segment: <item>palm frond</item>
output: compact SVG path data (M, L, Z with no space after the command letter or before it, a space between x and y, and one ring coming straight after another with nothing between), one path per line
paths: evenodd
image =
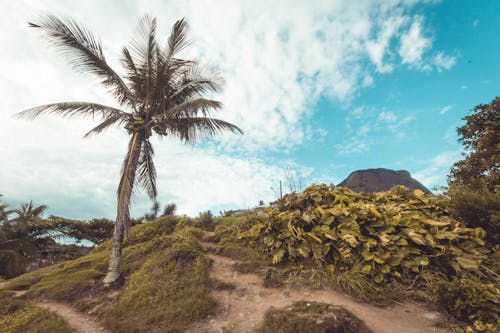
M86 72L90 72L100 77L103 84L110 89L121 105L128 104L132 106L134 102L132 94L120 77L107 63L103 53L101 44L88 29L80 25L75 21L71 19L62 20L52 15L47 15L41 19L41 23L28 23L30 27L41 29L47 35L49 39L62 53L70 56L71 62L75 68Z
M123 46L122 51L122 55L121 62L123 66L128 72L129 74L136 75L138 74L137 71L136 65L132 57L128 48Z
M236 126L228 122L218 119L206 117L187 117L185 118L170 119L159 125L159 126L165 128L164 135L177 137L182 141L188 143L193 142L205 136L209 136L212 137L219 133L226 131L243 134L243 130Z
M184 18L183 19L176 21L173 27L170 35L168 41L167 58L170 59L176 54L186 47L189 43L187 36L187 23Z
M145 140L142 142L141 153L139 159L137 173L136 177L138 185L140 185L147 193L151 200L155 201L157 196L157 192L156 181L157 174L153 160L154 155L154 151L152 146L149 140Z
M53 103L35 107L18 113L13 116L16 118L22 118L33 119L43 114L48 114L59 115L65 117L72 117L76 116L89 117L100 117L104 119L108 119L114 117L121 117L126 118L131 117L131 114L116 108L96 103L84 102L63 102L59 103Z
M181 81L179 85L175 90L170 97L170 99L175 100L180 100L182 101L196 96L201 96L205 93L210 92L217 92L221 89L221 85L218 81L218 78L196 77L191 76Z
M123 52L123 56L122 60L128 73L127 79L133 88L134 94L142 107L138 112L143 112L149 109L145 106L151 104L145 100L149 101L155 89L154 84L156 77L155 64L158 60L159 49L156 37L156 27L157 29L156 19L146 14L140 21L137 36L133 38L130 44L130 49L126 48Z
M144 71L148 71L150 66L147 64L152 64L155 51L158 47L156 39L156 19L146 14L140 21L137 36L133 38L130 44L130 58L133 59L136 68L138 72Z
M218 109L222 107L222 103L218 101L205 99L206 98L196 98L184 102L174 106L166 110L158 110L159 114L155 115L159 121L170 118L188 117L201 115L205 116L209 115L209 111L212 109Z
M99 134L107 129L112 126L115 125L119 126L126 122L126 121L130 119L129 116L125 117L122 115L117 115L108 118L85 134L83 137L86 138L90 137L90 136L95 134Z

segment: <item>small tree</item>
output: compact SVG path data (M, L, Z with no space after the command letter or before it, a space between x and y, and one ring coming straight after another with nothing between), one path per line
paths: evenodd
M32 201L28 203L21 204L20 208L13 211L17 216L10 221L15 222L25 223L34 222L42 217L43 214L48 207L46 205L42 205L35 207Z
M171 216L175 215L175 214L177 207L175 203L170 203L166 205L165 206L163 212L161 216Z
M449 177L449 189L447 193L450 198L451 215L460 220L470 227L480 227L486 230L487 234L486 239L493 245L500 242L500 142L500 97L496 97L490 104L480 104L473 109L471 114L464 117L466 123L457 129L459 140L464 146L465 150L463 154L464 159L455 163L452 168Z
M480 186L482 181L491 189L500 184L500 97L496 97L490 104L481 104L474 107L471 114L462 118L467 122L462 126L457 128L457 132L459 136L459 142L464 145L465 151L463 154L464 159L455 163L451 171L449 178L450 183L456 182L471 187Z

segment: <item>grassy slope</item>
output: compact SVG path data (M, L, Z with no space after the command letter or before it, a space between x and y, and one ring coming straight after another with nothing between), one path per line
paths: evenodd
M202 250L191 228L185 225L186 219L169 217L134 227L125 245L123 268L127 275L125 284L116 298L111 301L106 296L107 291L99 282L104 275L108 258L109 242L101 245L83 257L28 273L9 281L4 288L12 290L27 290L26 297L46 297L57 300L70 302L82 310L89 310L100 303L98 315L104 325L113 330L121 332L171 332L180 330L193 322L204 318L213 311L215 303L209 294L208 266L202 254Z
M41 333L45 332L58 333L69 333L74 332L65 322L62 318L45 309L44 309L25 301L5 298L0 300L0 330L4 333Z
M282 284L297 285L306 285L314 287L333 286L356 296L365 296L376 293L369 298L380 297L390 298L398 296L409 297L408 285L386 282L374 288L369 278L363 274L350 271L332 273L327 266L317 265L311 260L303 260L299 262L282 262L274 265L264 237L258 235L253 239L241 236L258 224L267 223L266 215L260 216L250 214L246 216L209 219L205 218L192 219L181 217L166 217L134 227L125 244L123 269L126 273L125 283L118 295L111 300L99 282L102 278L106 269L109 250L109 242L101 245L85 256L26 274L9 281L6 288L13 290L27 290L27 297L47 297L72 303L81 310L88 311L100 306L96 312L100 319L108 328L121 332L169 332L178 331L194 322L207 317L215 309L215 302L209 295L211 283L208 276L208 266L196 236L200 236L198 227L215 231L211 241L217 243L219 253L236 259L240 262L235 268L242 272L255 272L263 275L270 286L278 286ZM499 289L494 287L489 293L484 292L491 289L489 284L477 280L477 286L469 283L457 289L454 280L440 279L431 291L435 302L441 305L458 319L468 321L467 327L477 318L477 309L490 323L484 331L493 332L499 323L494 314L500 303L497 298ZM424 284L412 284L421 296ZM474 325L483 325L479 320Z

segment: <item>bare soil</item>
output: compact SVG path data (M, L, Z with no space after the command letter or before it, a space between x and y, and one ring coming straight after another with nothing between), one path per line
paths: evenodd
M229 290L213 290L212 294L219 304L216 314L189 327L186 331L190 333L203 332L211 333L228 332L255 332L262 322L266 311L272 307L282 308L300 300L322 302L342 307L348 310L358 317L372 330L377 333L450 333L448 329L434 326L444 320L443 316L422 304L411 302L400 303L387 308L382 308L369 304L359 302L348 296L332 290L319 290L283 288L264 288L264 279L255 274L244 274L236 272L232 266L237 262L229 258L211 253L207 253L207 257L213 261L210 270L210 277L219 282L232 285L236 288ZM201 243L208 251L213 250L215 244Z
M70 306L65 304L48 301L42 301L40 302L36 302L37 305L47 309L55 313L64 319L68 324L72 328L78 333L111 333L104 328L91 317L82 313L77 311Z
M332 290L293 289L288 287L280 288L266 288L262 277L255 274L245 274L237 272L232 268L236 261L226 257L212 253L217 248L215 244L203 242L203 246L207 251L206 257L213 262L210 268L210 276L214 281L235 287L221 290L213 290L212 295L219 304L216 314L187 328L186 333L224 333L231 332L240 333L255 332L262 322L266 311L272 307L280 308L288 306L299 300L321 302L343 307L351 312L360 319L372 330L377 333L451 333L450 330L435 326L444 320L442 315L423 304L412 302L399 303L387 308L383 308L360 302L348 296ZM76 310L66 304L45 300L39 300L34 303L54 312L66 320L69 325L79 333L110 333L91 317ZM25 291L15 291L15 297L20 297L24 295Z
M95 319L83 313L79 312L70 306L65 304L46 300L32 300L33 303L55 313L64 319L70 327L74 329L78 333L111 333L111 332L102 327ZM21 291L14 291L13 297L16 298L24 296L27 292L25 289ZM0 286L1 287L6 283L1 281Z

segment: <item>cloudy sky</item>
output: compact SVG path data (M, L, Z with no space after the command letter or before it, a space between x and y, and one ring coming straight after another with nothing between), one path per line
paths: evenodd
M165 41L175 20L184 17L188 20L192 43L183 56L198 59L203 66L220 72L225 80L225 89L217 98L225 104L216 116L239 125L245 132L244 136L228 135L187 146L174 141L154 141L158 174L159 202L176 202L180 213L195 215L201 211L253 207L261 200L268 202L276 198L280 180L286 180L285 170L292 169L302 176L303 184L315 182L338 183L353 170L380 167L407 170L428 187L444 185L449 168L460 157L461 147L457 142L455 128L463 123L461 119L474 105L490 102L498 93L500 47L497 41L500 30L500 4L497 0L443 1L394 0L326 1L238 1L100 0L74 1L0 0L0 92L0 189L4 202L14 205L31 200L49 205L49 214L75 218L114 217L115 197L121 163L127 147L127 133L116 128L90 139L81 138L93 125L92 121L43 117L30 121L14 119L13 114L33 106L60 101L91 101L112 105L117 105L93 76L76 72L35 30L28 28L27 23L46 13L73 17L100 37L108 61L120 72L118 60L121 47L129 42L143 13L151 13L158 18L160 40ZM133 215L142 215L151 206L146 196L140 193L134 199Z

